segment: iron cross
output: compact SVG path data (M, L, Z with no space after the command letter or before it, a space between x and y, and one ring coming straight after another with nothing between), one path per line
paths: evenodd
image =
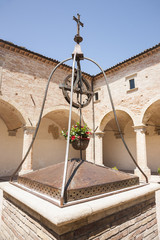
M83 28L84 24L80 21L80 16L81 15L77 14L77 19L74 15L73 17L73 21L74 19L77 23L77 35L80 35L80 24Z

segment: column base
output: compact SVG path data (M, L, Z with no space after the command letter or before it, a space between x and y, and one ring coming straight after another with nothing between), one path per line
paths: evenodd
M134 174L138 176L141 182L142 180L142 182L146 181L146 179L143 174L142 174L138 168L137 167L134 171ZM146 175L148 178L149 181L151 177L151 170L148 168L142 168L142 170Z
M31 170L22 170L17 174L20 176L28 173L33 172L33 169L29 169Z
M103 164L101 159L99 159L97 160L96 158L95 163L96 164L100 166L104 166L104 164Z

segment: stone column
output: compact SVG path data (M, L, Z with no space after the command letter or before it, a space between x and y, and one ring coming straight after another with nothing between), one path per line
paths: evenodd
M144 172L147 176L149 179L151 175L151 171L148 167L147 165L147 161L146 144L146 127L143 125L139 126L134 126L134 130L136 133L136 146L137 158L137 162L140 167ZM140 180L145 180L144 176L143 175L139 170L137 167L134 172L134 173L140 177Z
M33 135L35 131L35 127L34 127L28 126L30 127L24 127L24 134L23 145L23 149L22 158L23 158L28 150L29 147L33 137ZM20 175L33 171L32 166L32 153L33 149L31 149L28 155L23 164L20 173L19 171L19 175Z
M90 138L89 144L86 150L86 160L94 163L94 155L93 150L94 152L93 147L93 135L91 135Z
M96 132L95 135L95 163L99 165L104 165L103 162L103 137L105 133L103 132Z

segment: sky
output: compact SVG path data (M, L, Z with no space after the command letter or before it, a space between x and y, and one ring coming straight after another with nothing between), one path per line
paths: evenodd
M92 58L105 70L139 53L160 43L160 0L78 0L80 1L72 0L0 0L0 38L4 40L9 41L19 46L22 46L30 50L51 58L61 61L71 56L74 49L75 43L73 40L77 30L76 23L73 19L73 16L77 16L78 12L81 16L81 20L85 26L81 28L80 33L84 41L80 44L85 57ZM87 61L82 61L82 70L92 75L99 73L100 71L94 64ZM67 63L72 65L72 62Z

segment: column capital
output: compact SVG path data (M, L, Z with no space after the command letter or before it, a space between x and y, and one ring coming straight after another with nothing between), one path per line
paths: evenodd
M135 132L137 132L146 133L147 127L148 126L141 124L143 125L133 126Z
M23 129L26 134L34 134L36 127L30 126L24 126Z
M98 136L99 138L103 138L105 134L105 132L98 131L100 132L95 132L95 136Z

